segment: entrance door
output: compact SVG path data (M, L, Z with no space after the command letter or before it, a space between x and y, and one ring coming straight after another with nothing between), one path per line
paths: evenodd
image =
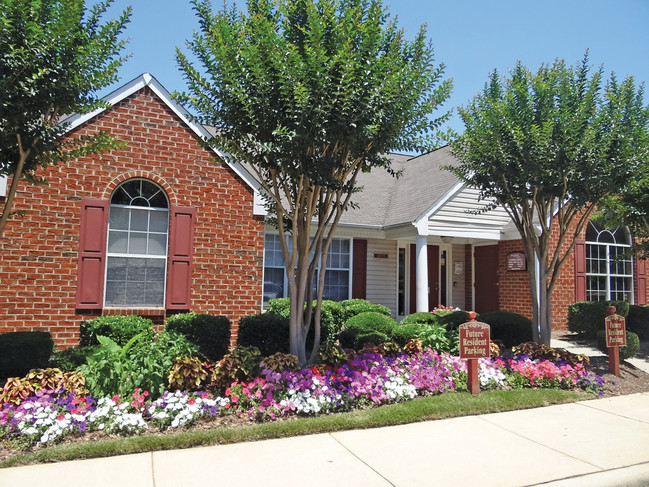
M428 308L431 312L435 307L439 305L439 246L427 245L428 272ZM416 245L411 243L410 248L410 297L409 301L410 307L409 313L414 313L416 310Z
M487 246L479 246L474 248L475 272L475 312L480 313L495 311L499 310L498 268L498 245L491 245Z

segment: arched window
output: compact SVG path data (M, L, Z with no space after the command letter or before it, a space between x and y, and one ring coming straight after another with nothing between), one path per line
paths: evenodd
M586 233L586 274L587 280L586 295L587 301L600 301L615 300L633 302L633 268L631 256L621 256L631 245L631 238L627 229L621 228L611 231L598 226L596 222L590 221Z
M169 205L166 195L162 189L151 181L140 179L134 179L125 182L116 188L110 200L108 224L108 237L106 257L105 307L164 307L169 224Z

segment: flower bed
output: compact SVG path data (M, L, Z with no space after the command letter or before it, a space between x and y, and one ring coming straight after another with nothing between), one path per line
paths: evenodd
M412 355L400 354L395 357L385 357L375 353L359 355L337 368L320 366L296 371L274 372L263 367L260 376L248 382L233 382L221 396L215 397L207 393L166 392L156 400L150 400L146 391L135 390L130 398L113 397L96 399L89 396L78 396L65 390L55 391L42 390L16 405L9 403L0 404L0 436L22 446L53 443L70 434L97 430L124 435L138 434L152 426L162 429L171 429L189 425L201 417L233 414L246 415L253 421L271 420L281 416L325 414L375 406L409 400L419 396L433 395L466 389L466 364L463 359L429 350ZM535 387L579 389L600 394L605 383L602 378L590 373L580 364L557 363L522 356L511 359L479 359L479 379L483 389Z

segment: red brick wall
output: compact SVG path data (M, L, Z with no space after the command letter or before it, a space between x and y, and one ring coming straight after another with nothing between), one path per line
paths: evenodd
M104 130L129 143L125 149L98 156L82 158L40 173L50 184L43 186L21 185L13 210L25 210L25 217L11 220L0 243L0 332L49 329L59 347L77 345L79 322L102 312L75 310L75 302L80 203L82 198L109 199L112 191L124 180L135 177L148 178L163 187L172 205L196 207L191 311L227 315L236 326L241 316L261 310L264 221L253 217L253 192L226 164L214 164L214 152L205 150L196 142L194 134L153 92L145 88L75 130L78 135ZM140 314L149 315L158 325L164 320L164 310L135 310Z
M525 271L507 271L507 257L511 252L523 252L522 240L511 240L509 241L501 241L498 245L498 270L499 292L499 308L502 310L517 313L532 318L532 306L528 273Z

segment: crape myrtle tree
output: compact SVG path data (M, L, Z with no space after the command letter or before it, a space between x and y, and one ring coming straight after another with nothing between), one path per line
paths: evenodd
M599 202L608 195L616 194L647 159L647 127L648 111L643 101L643 87L636 88L633 77L619 82L614 75L602 86L602 68L592 71L586 54L582 62L569 68L563 60L541 66L535 74L519 62L507 78L493 70L483 91L459 112L466 128L464 133L452 142L452 150L462 163L453 171L469 185L479 189L481 198L505 209L521 236L526 256L533 307L534 340L549 345L551 328L551 294L562 266Z
M263 188L269 213L279 231L290 300L290 349L302 365L312 360L320 341L320 310L325 281L327 254L337 224L358 190L357 179L361 171L384 170L394 173L386 154L389 150L418 151L431 149L446 115L433 119L430 114L450 95L451 81L442 79L444 65L436 65L424 25L410 42L378 0L249 0L245 12L232 5L214 13L209 1L193 0L200 27L186 46L197 61L193 62L178 49L177 58L189 90L177 98L196 112L198 122L215 127L217 135L211 142L247 164ZM305 345L313 317L315 344L310 352Z
M117 70L126 58L120 55L126 41L119 38L130 16L130 8L126 9L119 18L101 22L112 0L97 3L87 11L84 0L3 0L0 9L0 174L11 180L0 218L0 237L6 227L20 181L25 180L32 183L44 182L36 174L37 169L84 155L103 152L119 145L109 134L101 132L92 136L63 139L67 127L59 122L67 115L89 112L103 105L95 93L117 80Z

